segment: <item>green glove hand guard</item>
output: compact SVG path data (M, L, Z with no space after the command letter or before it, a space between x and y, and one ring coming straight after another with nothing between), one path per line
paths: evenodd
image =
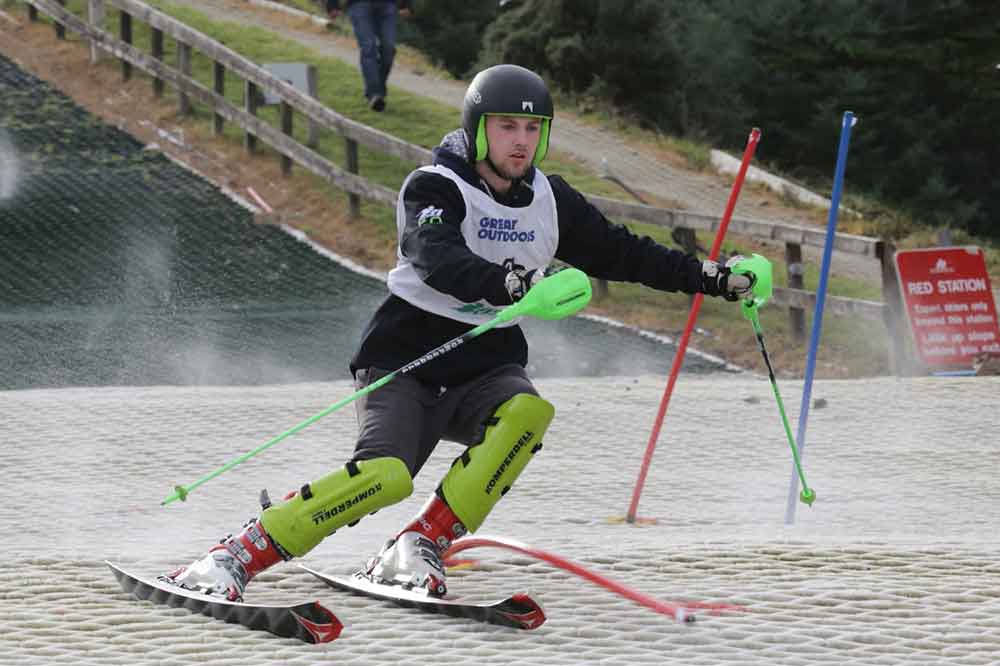
M501 321L508 321L518 316L529 316L546 320L557 320L574 314L585 307L590 301L592 293L589 277L579 269L568 268L547 276L531 288L520 301L502 310L497 317Z
M748 319L752 319L756 309L765 304L771 297L773 292L772 267L771 262L761 255L754 254L735 264L731 269L731 273L743 274L750 273L754 275L756 279L751 289L752 296L743 300L741 304L743 315Z

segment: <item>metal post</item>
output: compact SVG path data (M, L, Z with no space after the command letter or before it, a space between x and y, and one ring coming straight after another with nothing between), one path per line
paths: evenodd
M912 365L908 354L905 313L903 306L898 277L894 266L895 246L889 241L879 241L876 245L876 255L880 262L882 282L882 297L885 304L884 319L890 343L890 369L899 377L912 373Z

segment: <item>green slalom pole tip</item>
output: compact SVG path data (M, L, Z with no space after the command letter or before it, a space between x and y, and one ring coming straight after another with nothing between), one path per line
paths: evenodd
M810 506L812 505L816 498L816 492L812 489L803 489L800 495L800 500L807 505Z

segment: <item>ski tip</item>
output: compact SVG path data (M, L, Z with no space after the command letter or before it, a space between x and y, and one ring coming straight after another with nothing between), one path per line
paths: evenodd
M313 601L309 610L310 619L298 612L293 611L296 620L308 633L313 638L312 642L317 644L331 642L337 639L343 631L344 626L337 616L317 601Z
M123 578L128 578L130 575L120 566L110 560L105 559L104 564L109 567L117 580L122 584ZM124 591L129 591L124 585L123 586Z
M513 595L508 599L513 607L498 612L505 618L509 620L517 627L528 630L535 629L543 625L547 618L541 604L528 595L522 593Z

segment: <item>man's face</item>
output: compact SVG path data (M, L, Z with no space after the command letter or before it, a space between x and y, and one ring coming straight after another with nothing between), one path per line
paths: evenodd
M489 156L498 174L505 179L512 180L523 177L531 166L540 138L542 119L530 117L487 115L486 120L486 132L489 148Z

